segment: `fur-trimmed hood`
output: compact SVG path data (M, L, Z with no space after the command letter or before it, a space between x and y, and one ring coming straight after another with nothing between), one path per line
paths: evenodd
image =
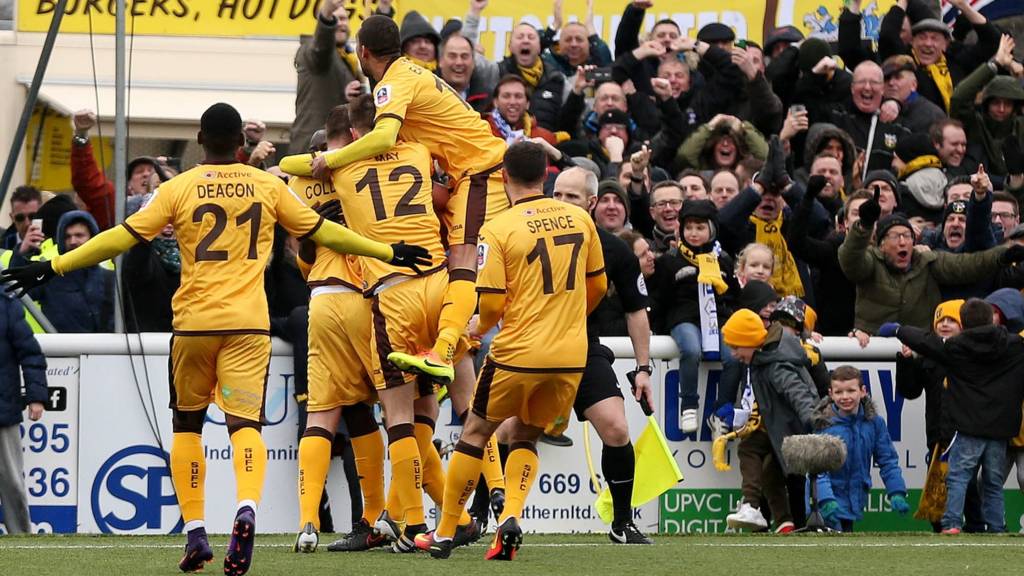
M826 429L835 423L837 419L852 418L840 415L836 409L830 397L825 397L820 399L815 411L815 416L816 432ZM861 417L865 420L869 421L874 419L878 414L874 403L870 396L865 396L861 401L861 408L857 415L851 417Z

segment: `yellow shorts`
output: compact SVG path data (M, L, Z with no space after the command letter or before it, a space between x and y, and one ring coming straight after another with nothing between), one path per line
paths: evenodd
M572 407L583 371L545 372L540 369L529 371L497 364L488 356L479 375L472 403L472 410L478 416L492 422L501 422L512 417L518 417L524 424L543 428L566 417Z
M269 334L235 334L192 336L174 335L171 340L170 369L170 408L185 411L203 410L213 401L227 414L253 421L262 422L267 377L271 352L271 340Z
M510 204L504 187L502 166L500 164L482 172L464 176L455 183L442 217L444 226L448 232L448 245L477 244L480 228L496 215L509 208Z
M411 278L383 288L372 299L372 319L373 329L371 335L372 382L377 390L392 388L416 381L416 375L400 371L387 360L387 356L394 351L416 354L432 347L438 332L438 322L448 283L448 269L440 269L426 276ZM461 340L456 354L464 354L467 340Z
M309 392L307 406L309 412L325 411L342 406L348 406L363 402L376 402L376 393L369 375L371 370L370 338L371 326L370 300L357 291L319 293L311 298L309 306L308 350L308 364Z

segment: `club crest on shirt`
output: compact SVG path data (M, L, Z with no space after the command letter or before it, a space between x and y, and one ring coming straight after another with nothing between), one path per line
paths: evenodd
M637 277L637 288L640 294L644 296L648 296L648 291L644 277L642 273Z
M489 250L489 246L484 243L478 244L477 264L477 268L479 269L483 268L486 262Z
M391 87L388 83L387 85L378 86L374 94L375 104L377 106L382 106L386 104L390 101L392 92Z
M897 136L894 134L890 134L886 133L888 134L884 134L884 144L886 148L890 149L894 149L897 143Z

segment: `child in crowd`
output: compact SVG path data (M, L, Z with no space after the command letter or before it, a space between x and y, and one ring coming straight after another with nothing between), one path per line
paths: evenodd
M896 359L896 389L906 400L913 400L925 395L925 419L927 454L926 458L929 464L945 452L954 434L953 426L943 410L943 397L947 375L945 367L935 360L914 354L905 344ZM942 342L961 333L960 308L965 300L958 299L942 302L936 308L933 319L933 332ZM964 530L968 532L984 532L985 526L981 516L981 503L976 478L972 478L966 492L964 509L965 517ZM930 521L935 532L941 532L941 510L919 509L915 517Z
M652 303L651 318L655 320L655 331L668 332L676 343L680 352L681 431L685 434L696 432L699 424L698 411L699 402L698 385L699 366L702 359L723 362L723 373L737 368L727 345L722 345L719 324L729 314L723 297L729 288L726 275L732 268L732 261L716 241L717 227L717 210L710 200L688 200L683 203L678 216L680 222L677 232L678 245L658 258L655 264L655 276L652 282Z
M735 274L740 287L745 287L750 280L758 280L770 284L775 262L774 254L767 245L759 243L750 243L740 253L737 258Z
M981 470L982 514L988 532L1004 532L1005 528L1003 489L1007 441L1018 435L1021 425L1021 406L1024 401L1024 340L1018 335L1007 332L1006 327L993 324L994 308L983 300L972 298L961 307L960 314L963 332L943 342L934 334L910 326L902 327L896 323L885 323L878 330L879 336L895 336L916 352L934 360L946 367L948 384L943 399L944 409L956 431L949 450L949 469L946 479L947 492L946 507L942 520L942 533L947 534L960 534L963 523L964 500L969 480Z
M732 528L765 529L768 525L761 511L762 496L767 500L775 518L777 533L791 532L794 527L786 490L786 464L781 451L783 438L790 435L807 433L813 425L815 407L818 401L811 378L805 367L806 356L799 339L786 331L777 323L766 329L762 318L751 310L741 309L732 315L723 327L723 339L732 349L734 356L746 366L744 397L750 396L757 405L757 427L739 442L738 453L742 479L743 500L738 511L727 516L727 524Z
M819 475L817 479L817 490L821 514L830 526L846 532L852 531L854 522L862 520L872 483L871 474L873 464L878 466L893 511L905 516L910 510L906 498L906 486L899 466L898 457L889 435L886 422L876 414L875 406L868 395L859 370L849 365L843 365L832 371L828 398L823 398L818 408L819 417L818 422L825 427L818 432L842 438L847 450L846 460L839 470Z

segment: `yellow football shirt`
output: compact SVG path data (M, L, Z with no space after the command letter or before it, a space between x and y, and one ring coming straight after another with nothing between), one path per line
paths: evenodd
M300 238L310 236L319 228L322 218L304 205L297 195L277 177L248 165L234 163L199 165L161 184L145 207L124 222L126 229L140 241L148 242L170 223L174 227L181 253L181 283L172 300L174 333L183 334L269 333L269 317L263 277L272 246L275 222L280 222L289 233Z
M316 258L307 278L307 282L310 287L333 285L345 286L360 291L364 288L361 275L359 257L347 254L341 254L322 246L316 246ZM307 177L293 176L289 178L289 186L307 206L311 207L339 198L330 179L322 180Z
M498 366L524 370L582 371L586 363L587 345L586 319L587 313L586 277L604 273L603 254L595 226L590 216L578 207L541 196L534 196L521 200L483 226L478 247L478 292L504 293L506 297L501 329L495 338L490 354Z
M390 64L374 90L377 120L386 117L396 118L403 123L398 135L400 139L425 145L449 175L458 178L490 169L501 162L506 148L505 142L492 134L489 124L474 110L447 84L439 77L402 57Z
M333 170L333 184L340 197L347 224L354 231L370 239L388 243L400 241L425 247L430 253L432 261L430 267L420 268L425 273L445 265L445 253L440 234L440 224L433 208L432 197L432 182L430 178L431 154L423 145L401 141L387 152ZM364 284L371 293L382 282L398 275L416 275L411 269L393 266L376 259L361 258Z

